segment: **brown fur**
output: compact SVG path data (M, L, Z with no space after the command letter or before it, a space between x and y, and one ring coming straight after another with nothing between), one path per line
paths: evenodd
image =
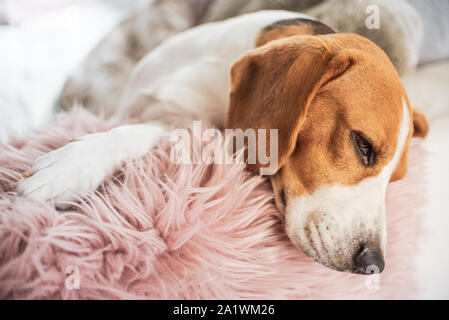
M232 79L230 103L225 128L279 129L279 167L273 182L277 192L284 189L288 197L311 193L321 185L334 184L351 185L356 184L366 177L378 175L382 169L392 158L396 150L398 133L402 117L403 97L406 101L410 114L414 114L415 135L424 136L426 125L425 117L411 109L403 86L391 62L382 50L366 38L353 34L308 35L288 36L299 29L295 25L289 30L279 30L275 33L262 33L257 42L263 43L270 39L274 39L265 45L248 53L235 63L231 72ZM361 131L371 140L377 153L376 166L366 167L361 164L355 152L353 143L349 137L352 130ZM409 142L412 134L412 129L407 140L405 150L391 180L401 179L406 173ZM260 165L249 165L250 169L256 170ZM288 38L276 40L284 35Z
M426 116L418 110L414 109L413 110L413 115L414 131L413 136L417 137L424 138L427 136L429 129L429 125Z

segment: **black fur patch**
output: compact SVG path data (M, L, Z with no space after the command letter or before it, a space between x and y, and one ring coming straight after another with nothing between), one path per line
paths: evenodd
M319 21L301 18L296 18L292 19L289 19L278 21L267 26L262 30L266 31L270 31L281 27L296 25L306 24L312 29L315 34L324 34L335 33L335 31L331 28L323 23L319 22Z

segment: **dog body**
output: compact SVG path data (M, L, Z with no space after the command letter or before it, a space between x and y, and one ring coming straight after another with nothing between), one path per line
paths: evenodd
M136 67L121 102L120 111L121 117L136 116L142 121L158 120L171 123L177 120L189 118L196 119L206 119L219 128L223 128L226 115L226 109L229 103L230 79L230 71L234 62L247 51L255 48L257 36L263 28L276 21L298 18L313 19L302 14L285 11L266 11L257 14L247 15L222 22L212 23L194 28L179 35L175 35L144 57Z
M114 29L88 56L85 60L68 78L59 98L58 105L65 110L71 109L76 102L94 113L110 116L116 112L117 102L123 94L125 86L134 67L145 55L168 37L205 22L221 21L246 13L270 9L285 10L304 13L317 19L339 32L356 33L368 38L382 48L390 58L400 75L415 68L417 62L419 46L422 36L422 23L416 10L405 0L388 1L388 0L250 0L243 2L239 0L160 0L152 1ZM366 22L373 7L379 8L380 28L375 29L367 28ZM445 43L441 39L426 42L426 50L432 53L435 45ZM426 39L434 39L434 32L426 35Z
M412 135L425 136L428 124L422 114L412 109L395 69L383 51L370 41L358 35L333 33L330 28L301 14L284 11L264 11L198 27L171 38L146 56L135 69L120 104L118 114L122 117L138 117L144 124L118 127L110 131L86 136L38 159L19 185L19 191L28 197L40 201L51 199L63 204L93 190L125 160L145 154L173 123L180 119L205 119L219 128L236 129L278 129L278 166L271 177L277 206L286 213L286 230L293 243L320 263L337 270L361 273L383 270L386 232L385 217L385 193L388 182L402 178L406 172L409 141ZM264 165L258 163L247 166L252 170L262 170Z
M196 4L201 0L159 0L150 2L121 23L89 53L82 65L78 66L67 80L61 93L58 103L63 110L70 110L74 104L80 104L85 108L97 114L101 113L108 117L115 114L117 107L117 101L122 95L130 75L137 63L150 51L166 39L173 35L191 28L198 18L195 13Z

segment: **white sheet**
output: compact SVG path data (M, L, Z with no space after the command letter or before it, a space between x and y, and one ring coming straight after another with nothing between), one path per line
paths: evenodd
M431 154L427 164L428 168L429 190L428 188L429 203L425 209L426 217L426 225L429 231L429 236L422 239L417 257L419 277L422 290L422 298L437 299L441 298L449 299L449 252L448 248L449 242L449 113L449 60L422 66L417 73L403 77L403 81L406 87L410 100L414 106L423 111L428 117L430 125L429 134L424 143Z

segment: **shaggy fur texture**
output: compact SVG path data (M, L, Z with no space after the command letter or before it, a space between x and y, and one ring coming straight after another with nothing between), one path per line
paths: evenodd
M389 186L387 203L388 221L387 269L379 276L379 289L375 290L377 276L362 276L332 271L311 260L291 244L284 231L282 216L274 206L270 184L264 179L246 171L242 165L175 165L169 160L170 146L167 138L144 157L124 164L119 171L94 193L64 211L58 211L49 203L35 203L17 196L15 188L22 171L28 169L35 158L44 153L61 146L69 140L91 132L106 130L112 126L82 110L76 110L70 114L61 114L54 124L43 128L31 136L11 139L10 144L0 145L0 298L52 299L162 299L221 299L377 298L414 298L417 294L414 272L414 259L421 229L421 206L424 200L423 152L415 142L411 148L409 172L406 178ZM80 289L71 290L65 286L69 266L78 266L80 273Z

